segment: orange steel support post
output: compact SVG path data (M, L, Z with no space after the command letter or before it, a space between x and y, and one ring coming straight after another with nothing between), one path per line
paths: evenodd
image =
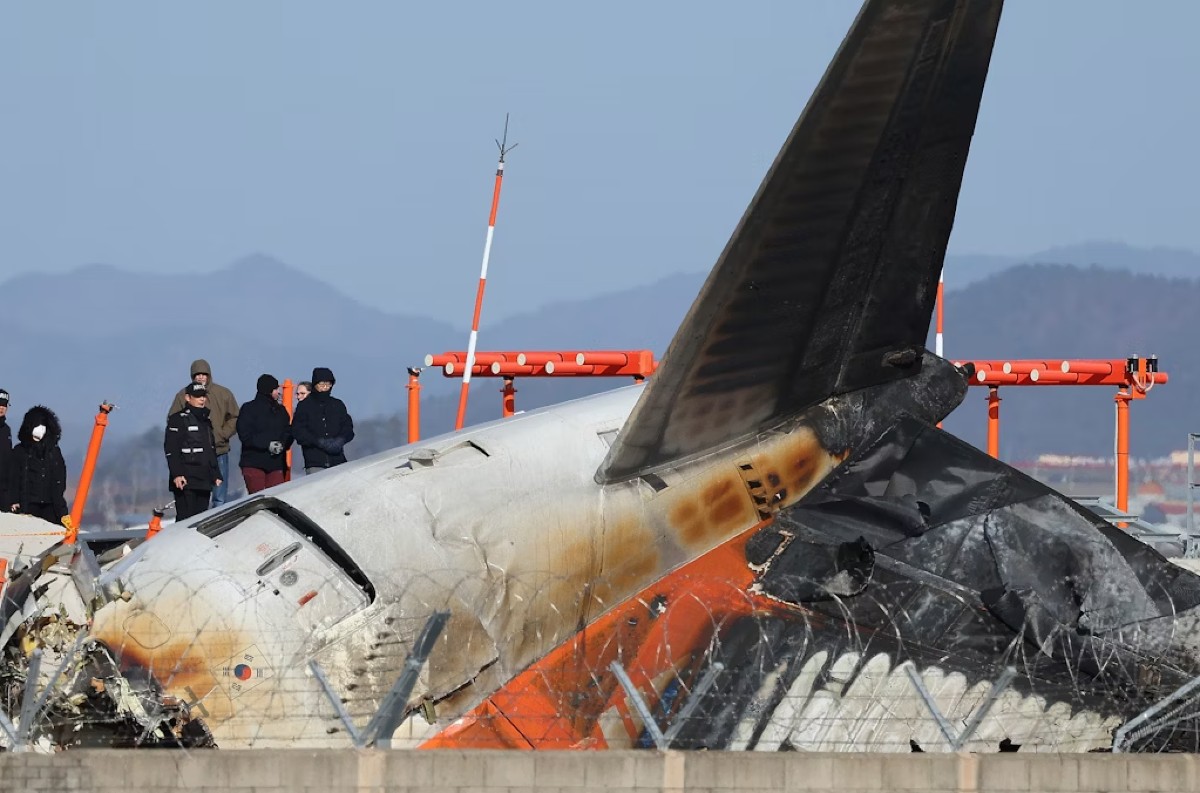
M455 430L461 430L465 421L470 380L474 363L479 324L490 256L496 221L504 171L504 161L506 154L517 146L507 147L507 137L508 117L506 113L504 140L496 142L500 152L494 185L494 189L476 298L463 374L455 426Z
M148 525L148 529L144 539L149 540L162 530L162 519L165 514L163 510L155 508L152 513L152 517Z
M289 417L290 422L294 412L294 385L289 378L284 381L282 387L282 403L286 410ZM285 464L284 477L285 481L290 481L292 469L292 453L290 447L285 454Z
M1127 512L1128 508L1129 448L1129 402L1134 398L1127 387L1121 387L1114 398L1116 406L1115 474L1115 507L1122 512Z
M79 482L69 517L70 521L65 540L67 544L73 544L76 540L87 498L108 420L108 416L114 408L112 404L105 402L99 406Z
M409 379L406 388L408 392L408 406L407 443L416 443L420 438L420 397L421 385L419 381L420 369L413 367L408 368Z
M515 415L515 395L516 391L514 383L515 378L511 376L504 376L504 386L501 390L502 396L502 414L505 419Z
M1148 360L1139 356L1131 356L1126 362L1124 373L1128 382L1119 388L1114 398L1116 406L1115 461L1115 494L1114 501L1116 508L1122 512L1128 512L1129 462L1129 404L1132 400L1145 399L1148 391L1160 380L1160 375L1157 371L1158 362L1157 355ZM1126 528L1128 524L1118 523L1118 527Z
M998 394L998 386L990 386L988 397L988 425L987 436L988 454L996 459L999 459L999 408L1001 400Z

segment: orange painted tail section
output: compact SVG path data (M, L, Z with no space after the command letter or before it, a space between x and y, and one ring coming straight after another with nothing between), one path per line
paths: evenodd
M520 674L472 711L420 746L427 749L591 749L618 748L636 743L644 728L609 666L615 661L621 665L652 710L659 706L659 694L675 677L686 681L725 623L757 613L776 613L787 608L750 591L755 576L745 560L745 541L768 522L763 522L684 566L620 604Z

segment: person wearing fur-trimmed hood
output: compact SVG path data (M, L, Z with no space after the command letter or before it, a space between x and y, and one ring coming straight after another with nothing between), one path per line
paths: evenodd
M41 404L27 410L18 433L18 443L13 449L9 464L8 484L6 490L10 511L18 513L32 515L57 524L68 514L65 498L66 478L66 465L59 446L61 438L61 424L53 411Z

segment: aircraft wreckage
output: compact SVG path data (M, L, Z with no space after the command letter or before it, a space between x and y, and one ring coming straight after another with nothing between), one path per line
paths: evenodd
M168 528L149 541L92 540L51 548L7 584L0 615L0 691L11 728L40 746L349 746L389 696L428 620L450 614L398 713L427 719L425 747L622 747L652 745L770 750L1091 750L1111 747L1117 730L1133 749L1195 749L1179 704L1159 722L1138 716L1200 675L1200 580L1064 497L935 427L964 398L966 373L922 348L999 20L1001 0L867 0L650 382L396 449L267 491Z

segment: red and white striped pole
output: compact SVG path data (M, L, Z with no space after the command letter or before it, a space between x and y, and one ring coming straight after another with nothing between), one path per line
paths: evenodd
M517 146L507 147L508 114L506 114L505 128L503 141L496 141L500 151L494 185L494 189L477 292L462 381L456 419L455 430L461 430L464 425L468 399L470 380L475 358L478 331L490 255L494 234L503 177L505 155Z
M935 340L935 354L939 357L944 357L943 334L943 325L944 303L943 299L944 291L943 273L944 269L944 264L942 271L939 271L939 279L936 294L936 317ZM940 429L943 427L942 422L938 422L936 426ZM999 401L997 397L997 407Z
M943 342L943 319L944 309L943 302L944 286L942 273L939 273L939 278L936 295L936 319L935 342L935 354L940 357L944 357Z

